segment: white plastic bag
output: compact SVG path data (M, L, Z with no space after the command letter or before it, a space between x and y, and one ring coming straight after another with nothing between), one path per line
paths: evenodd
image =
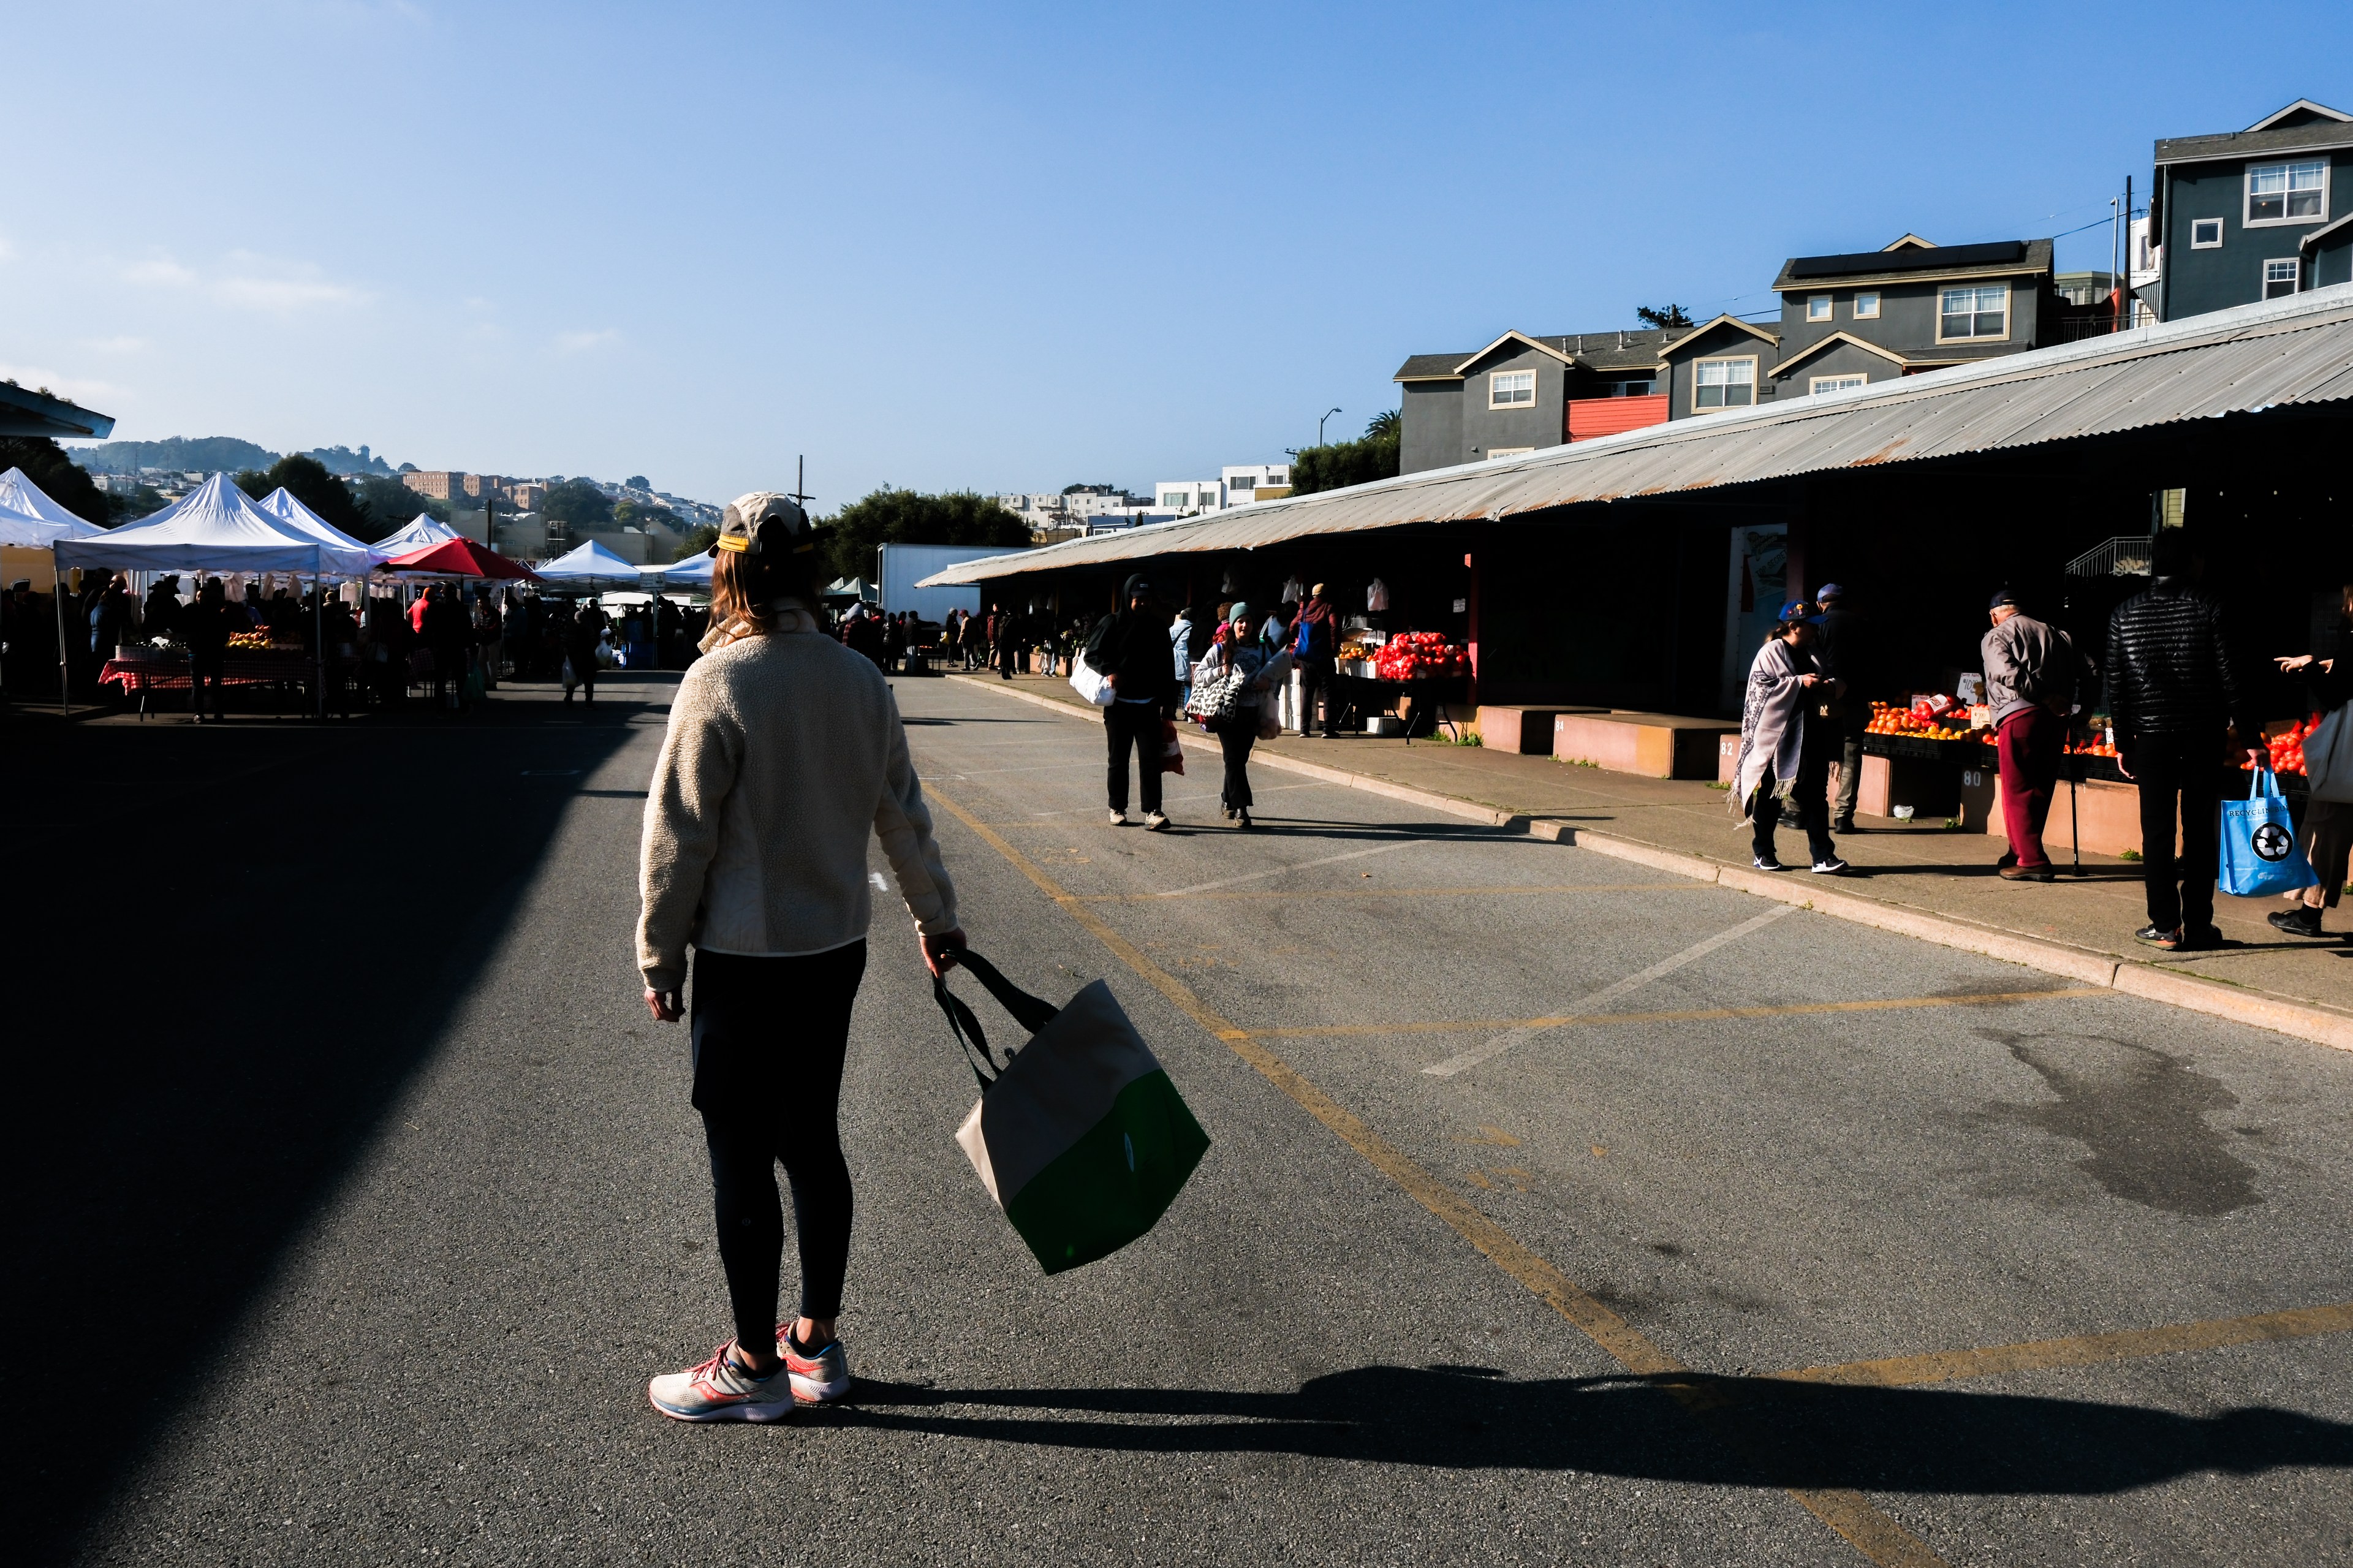
M1376 577L1371 581L1367 592L1367 610L1371 613L1384 613L1389 609L1389 591L1382 579Z
M1106 678L1093 668L1082 654L1072 658L1070 683L1084 700L1094 706L1107 707L1114 700L1114 694Z

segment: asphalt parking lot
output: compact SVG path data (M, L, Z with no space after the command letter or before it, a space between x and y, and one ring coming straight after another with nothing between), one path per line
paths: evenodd
M646 1408L643 1379L700 1358L727 1331L681 1032L646 1020L629 962L638 823L668 689L656 678L582 716L517 691L494 727L72 735L50 773L74 830L32 854L69 907L30 956L58 982L37 1004L37 1102L84 1110L40 1119L14 1154L27 1204L10 1222L29 1278L6 1365L24 1413L134 1334L164 1344L130 1392L16 1427L9 1468L48 1559L90 1562L984 1562L2353 1563L2353 1165L2345 1148L2353 1057L1328 785L1262 773L1256 834L1219 820L1213 776L1169 780L1174 833L1104 826L1100 733L1082 722L947 681L896 682L973 942L1025 985L1055 995L1103 977L1129 1008L1214 1141L1192 1184L1151 1237L1094 1267L1042 1279L950 1142L973 1093L899 919L879 919L842 1110L860 1214L843 1332L863 1387L854 1407L772 1428L678 1428ZM164 942L90 942L112 916L69 876L75 847L106 831L104 780L163 754L185 775ZM417 802L465 802L460 846Z

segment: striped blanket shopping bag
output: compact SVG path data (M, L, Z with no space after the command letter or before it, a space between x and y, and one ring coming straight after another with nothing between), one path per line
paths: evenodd
M1209 1146L1207 1136L1103 982L1092 981L1060 1009L1013 986L991 963L968 951L957 954L957 966L969 970L1030 1035L1026 1045L999 1058L992 1055L976 1014L938 978L934 993L981 1084L981 1097L955 1135L981 1180L1047 1274L1057 1273L1106 1257L1148 1231L1174 1200Z

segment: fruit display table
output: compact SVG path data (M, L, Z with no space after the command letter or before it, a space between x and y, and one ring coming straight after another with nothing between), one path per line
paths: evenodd
M297 650L231 651L222 660L222 682L228 686L298 687L307 690L316 679L318 667L309 654ZM125 695L138 695L142 718L147 710L147 694L152 691L190 691L194 684L190 662L185 657L111 658L101 668L98 684L117 683Z

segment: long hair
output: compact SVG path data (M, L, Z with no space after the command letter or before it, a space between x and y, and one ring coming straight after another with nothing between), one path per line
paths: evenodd
M720 551L713 569L711 602L712 619L714 628L727 628L744 623L746 635L762 635L770 630L769 619L776 602L781 598L797 598L813 616L820 608L823 552L822 549L776 555Z

